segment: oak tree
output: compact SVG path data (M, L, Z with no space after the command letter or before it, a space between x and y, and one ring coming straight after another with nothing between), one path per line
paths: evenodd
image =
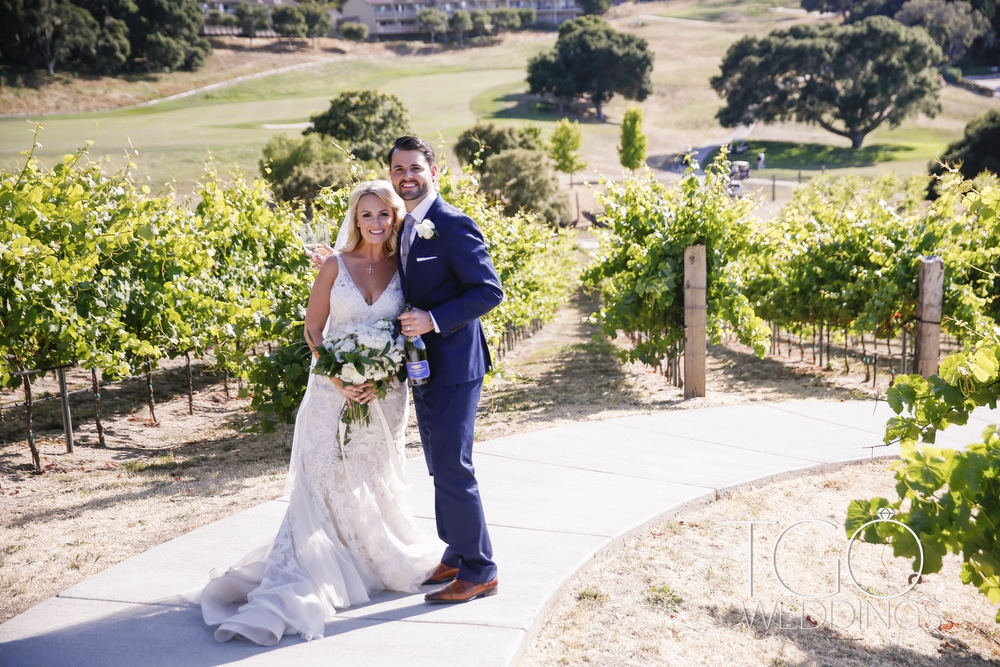
M559 36L553 51L541 54L528 63L528 80L530 92L534 94L549 93L559 101L581 96L593 103L598 120L604 120L603 107L617 93L630 100L642 101L652 92L650 77L653 66L653 55L647 47L646 41L633 35L618 32L598 16L586 15L562 24L559 29Z
M850 139L854 148L860 147L868 134L884 124L896 127L907 117L921 112L933 118L941 108L938 98L940 84L936 67L942 60L941 50L924 30L909 28L887 17L875 16L851 25L801 25L775 31L764 37L745 37L732 45L723 60L720 74L711 80L711 85L726 103L716 115L724 127L793 120L817 125L830 132Z
M396 138L409 133L409 123L407 111L397 96L370 89L345 91L332 100L328 110L312 116L313 127L306 130L304 134L317 133L334 139L361 160L374 160L383 159Z

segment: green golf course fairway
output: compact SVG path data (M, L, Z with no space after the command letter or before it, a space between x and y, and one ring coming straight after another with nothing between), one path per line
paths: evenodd
M131 145L139 152L132 157L141 174L147 174L150 182L157 185L173 180L178 191L186 193L203 172L209 154L223 171L237 164L247 173L256 174L262 147L272 135L283 131L297 135L302 129L268 129L263 126L307 122L311 114L326 109L333 94L350 87L375 87L398 96L410 112L412 130L434 142L439 133L451 141L475 120L469 101L482 91L524 80L523 66L512 69L481 69L436 72L433 63L422 63L406 70L372 71L369 64L351 62L317 67L308 72L318 81L329 81L321 94L280 95L270 99L239 100L241 86L150 107L109 112L80 114L39 118L44 128L40 136L42 147L36 154L48 165L92 139L91 156L110 155L117 166L124 164L124 151ZM0 148L4 168L15 169L25 159L17 153L30 147L32 125L21 118L0 120ZM249 83L254 90L282 77L270 77ZM358 71L347 73L345 65L353 65Z

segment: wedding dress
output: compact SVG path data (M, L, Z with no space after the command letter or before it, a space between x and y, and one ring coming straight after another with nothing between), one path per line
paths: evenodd
M215 639L225 642L238 634L262 645L275 645L284 634L299 634L307 640L323 637L325 623L340 609L369 601L369 595L384 589L414 592L440 561L445 544L418 528L406 499L404 481L400 478L403 460L404 432L409 410L406 387L397 381L378 402L384 421L372 404L372 422L363 428L353 424L343 453L339 439L339 421L345 398L328 377L310 374L307 390L297 415L286 492L290 494L289 505L274 542L254 550L224 573L214 569L200 599L204 621L216 626ZM336 333L349 325L371 325L381 318L394 319L403 309L403 297L398 273L374 305L367 304L338 254L339 272L330 294L330 313L325 332Z

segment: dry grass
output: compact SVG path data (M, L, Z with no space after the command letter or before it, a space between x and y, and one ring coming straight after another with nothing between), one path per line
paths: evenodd
M58 401L40 404L36 416L45 473L32 475L20 409L4 409L5 421L0 424L0 495L0 620L4 620L96 572L200 526L282 495L292 428L284 426L272 437L245 432L256 420L242 400L226 400L219 378L198 370L195 374L195 415L188 416L184 367L169 368L155 379L158 426L148 425L142 381L102 390L108 449L97 448L89 394L74 399L76 454L64 454ZM505 361L510 375L483 393L476 439L485 440L585 420L644 413L653 409L684 408L749 401L849 395L803 378L779 364L717 346L712 349L708 398L683 402L680 390L641 367L622 367L610 342L593 340L594 328L581 322L597 303L582 291L551 323L510 353ZM411 421L406 444L410 457L421 454L415 421ZM35 386L38 395L55 391L54 380L46 377ZM81 371L70 372L70 388L87 385ZM3 397L8 404L17 397L7 391Z
M530 667L585 664L602 666L719 664L746 667L892 665L988 665L1000 658L1000 638L991 604L973 588L960 584L960 559L949 555L940 574L927 575L908 595L891 602L895 615L888 629L848 579L843 557L847 536L842 528L849 499L894 495L894 478L886 462L852 465L836 472L809 476L736 492L702 509L684 513L629 542L624 549L573 580L556 603L546 624L521 663ZM870 590L890 594L903 589L909 571L908 562L893 558L887 548L864 545L851 558L858 581ZM813 523L795 527L782 539L778 559L779 572L790 589L815 596L835 589L835 563L820 560L841 558L842 591L833 598L837 629L830 626L830 599L805 602L782 591L771 571L771 549L780 532L798 519L827 519L837 527ZM777 525L756 525L754 594L747 598L747 527L726 521L777 521ZM758 615L751 628L744 619L744 604L751 614L759 602L769 615L777 601L784 605L783 628L766 628ZM860 601L864 623L850 620ZM872 606L886 617L885 601Z
M194 72L138 73L112 76L60 73L50 77L45 71L0 70L3 82L0 88L0 114L9 115L70 113L123 108L189 91L240 77L305 63L436 55L449 62L453 54L455 63L468 61L468 52L461 52L455 44L432 45L417 41L410 42L354 43L334 38L319 38L315 40L297 40L289 45L282 39L256 38L251 45L247 39L239 37L212 37L213 51L202 68ZM513 45L545 39L544 35L531 31L505 34L498 38L487 38L477 46Z
M341 40L326 38L318 39L316 49L304 40L289 49L283 40L258 38L251 47L244 38L212 37L213 51L202 68L194 72L146 73L127 74L119 76L75 75L59 73L51 77L41 72L4 72L4 86L0 91L0 111L4 114L50 114L121 108L169 96L234 78L307 62L386 55L387 51L376 44L356 46Z
M148 425L143 382L138 381L102 390L108 449L97 448L89 393L74 399L76 454L64 454L58 401L40 404L36 417L45 473L32 475L20 409L5 408L0 430L0 578L0 622L94 573L188 531L282 494L292 429L284 425L273 437L246 432L257 419L240 399L227 400L218 377L195 371L195 415L187 415L186 374L176 361L155 379L158 426ZM646 367L619 363L614 343L593 337L597 330L583 319L598 306L595 296L580 290L549 324L517 346L504 360L508 375L483 392L476 437L481 441L587 420L612 418L658 410L795 399L845 400L857 395L854 387L834 370L823 375L807 362L756 358L736 344L710 346L707 397L684 401L682 391ZM406 449L411 457L421 453L412 409ZM81 371L70 372L70 387L86 386L87 378ZM38 381L37 394L55 391L53 378ZM17 397L5 391L6 404Z
M220 385L212 385L196 394L194 417L188 416L186 399L176 399L158 406L159 427L149 425L144 415L116 415L105 420L111 436L108 449L96 449L93 422L78 424L76 453L67 455L60 434L46 432L39 441L45 472L40 475L31 474L27 446L22 441L0 445L0 575L0 622L94 573L188 531L282 494L291 434L290 427L281 427L275 436L259 436L242 431L254 418L245 412L245 401L225 401Z

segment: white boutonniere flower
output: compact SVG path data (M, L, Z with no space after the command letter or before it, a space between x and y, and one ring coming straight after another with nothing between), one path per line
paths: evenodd
M415 225L415 229L420 238L427 240L430 240L438 236L434 223L430 219L426 219Z

